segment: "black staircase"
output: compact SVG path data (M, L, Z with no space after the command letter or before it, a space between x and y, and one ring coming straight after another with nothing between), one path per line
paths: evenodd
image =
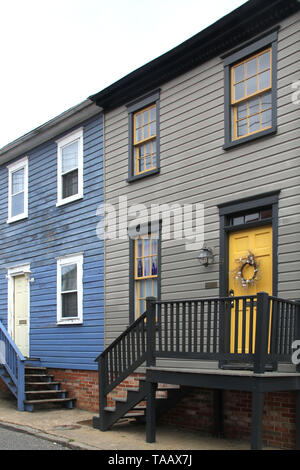
M141 420L145 419L147 395L148 393L147 384L144 377L138 380L139 384L137 388L130 387L123 389L127 394L127 398L111 398L115 403L115 407L108 407L107 402L108 394L112 391L131 374L137 370L147 359L147 345L152 341L155 333L147 320L147 313L145 312L124 332L96 359L99 364L99 394L100 410L99 417L94 417L93 422L94 427L106 432L114 423L123 418L133 418ZM156 406L156 415L160 416L172 407L187 394L189 390L185 388L170 386L163 384L159 384L157 389L155 402Z
M61 382L54 381L53 376L48 374L47 369L43 367L39 360L27 360L25 363L25 394L24 407L25 411L33 411L35 407L45 406L50 407L53 405L61 405L69 409L73 408L76 400L68 397L68 391L61 389Z

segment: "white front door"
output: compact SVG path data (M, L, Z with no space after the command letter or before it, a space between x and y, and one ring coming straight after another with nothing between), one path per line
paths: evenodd
M13 277L14 286L13 311L13 332L14 330L13 338L16 344L24 356L27 357L29 356L29 291L28 280L24 273Z

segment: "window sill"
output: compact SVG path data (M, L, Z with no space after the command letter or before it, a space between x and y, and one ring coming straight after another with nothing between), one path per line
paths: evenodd
M255 141L259 139L276 133L277 131L277 127L273 127L265 130L260 133L258 133L233 141L225 142L224 146L223 144L223 148L224 150L228 150L230 149L250 142Z
M73 325L82 325L83 323L84 322L80 319L76 319L72 320L67 320L57 321L56 325L58 326Z
M76 197L72 196L72 197L61 200L56 203L56 207L59 207L70 203L73 202L83 199L83 195L76 195Z
M160 168L157 168L148 172L143 173L143 174L131 176L127 178L126 182L130 183L146 178L160 173Z
M28 217L28 215L26 214L23 214L10 218L7 219L7 224L13 223L18 221L27 219Z

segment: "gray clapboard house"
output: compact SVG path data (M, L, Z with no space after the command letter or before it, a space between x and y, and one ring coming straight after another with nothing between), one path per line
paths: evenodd
M99 358L100 400L100 417L94 420L95 427L106 430L118 419L133 409L136 417L141 411L135 405L147 398L147 441L155 441L156 393L158 383L179 385L184 396L188 387L213 390L215 432L221 434L226 426L226 410L235 390L252 394L251 448L261 448L263 436L268 443L289 447L300 446L300 369L292 362L293 343L299 336L300 261L300 163L299 159L300 111L298 95L300 52L300 4L295 0L251 0L195 36L91 97L104 111L104 159L105 201L114 213L116 224L107 235L105 242L105 350ZM262 426L263 409L273 392L282 393L282 402L291 391L296 392L296 420L289 424L290 434L287 442L283 432L275 429L283 418L273 410L275 424L272 434ZM128 390L127 399L115 397L116 407L107 407L107 395L138 374L140 388ZM142 204L151 216L142 220L142 208ZM170 234L166 226L170 207ZM236 434L245 432L236 422ZM173 405L181 395L173 393ZM161 212L150 212L159 204ZM233 412L238 418L240 412L237 406ZM190 406L185 397L185 408Z

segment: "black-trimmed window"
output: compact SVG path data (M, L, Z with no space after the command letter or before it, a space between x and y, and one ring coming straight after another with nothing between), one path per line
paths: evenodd
M224 58L225 88L224 92L225 120L225 149L271 134L276 132L277 126L277 41L278 35L276 31L248 45Z
M129 141L128 177L129 182L158 173L160 168L159 121L159 91L156 91L128 105L127 106L128 113Z

